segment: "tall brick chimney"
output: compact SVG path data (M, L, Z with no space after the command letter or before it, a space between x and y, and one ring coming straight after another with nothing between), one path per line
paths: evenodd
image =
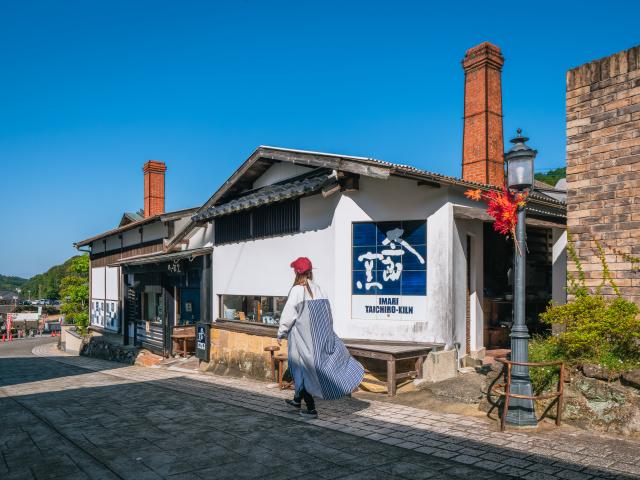
M166 167L165 163L160 161L150 160L144 164L143 168L144 176L144 218L164 213L165 207L165 175Z
M504 157L501 83L501 72L504 60L499 48L487 41L468 50L462 62L465 75L464 116L463 145L462 179L502 187L504 183Z

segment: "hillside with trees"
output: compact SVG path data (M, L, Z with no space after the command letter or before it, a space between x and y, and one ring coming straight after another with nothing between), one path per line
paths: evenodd
M25 279L18 277L0 275L0 289L13 291L17 288L21 288L21 298L34 300L39 299L60 299L59 291L62 285L62 280L66 275L75 259L83 256L73 256L62 264L53 266L43 273L35 275L29 279Z
M551 186L555 186L559 179L566 178L566 167L562 167L554 169L544 172L540 172L535 174L535 179L543 182Z
M14 291L18 288L22 288L22 285L27 282L27 279L15 276L10 276L0 275L0 290Z

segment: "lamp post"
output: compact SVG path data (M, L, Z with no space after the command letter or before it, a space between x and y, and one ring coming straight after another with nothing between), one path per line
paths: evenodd
M518 214L516 230L516 241L521 248L514 249L514 316L511 331L511 360L515 362L528 362L529 332L525 322L525 280L526 258L525 236L526 228L525 222L526 216L524 207L518 207ZM534 185L534 169L533 165L537 152L526 145L527 138L522 135L522 131L518 128L517 135L510 142L514 145L505 155L507 166L507 187L513 192L530 192ZM510 401L506 419L508 423L518 426L533 426L537 425L534 408L533 400L512 397ZM532 388L528 366L514 365L512 371L511 393L521 395L532 396Z

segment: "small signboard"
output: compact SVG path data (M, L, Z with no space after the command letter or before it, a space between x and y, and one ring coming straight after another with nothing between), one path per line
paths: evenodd
M196 323L196 357L203 361L210 361L210 324L206 323Z

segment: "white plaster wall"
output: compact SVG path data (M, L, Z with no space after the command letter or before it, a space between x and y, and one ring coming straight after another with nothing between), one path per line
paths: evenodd
M104 248L104 244L102 240L102 239L92 242L91 247L91 248L92 253L101 253L105 251Z
M187 215L189 216L183 217L174 221L174 231L176 234L180 232L191 220L191 215Z
M92 268L91 275L91 294L92 298L103 299L105 298L105 267L96 267Z
M199 227L198 226L188 239L188 244L182 249L193 249L197 248L210 247L213 245L214 237L214 226L212 223L208 223L203 226Z
M126 247L132 246L140 243L140 234L138 229L133 229L123 233L123 246Z
M290 263L298 257L308 256L313 261L315 280L329 297L333 298L333 237L331 224L337 196L324 199L321 194L301 199L300 207L301 225L301 233L276 237L216 246L212 255L212 272L213 310L214 318L220 317L218 295L226 294L278 296L287 296L294 278ZM205 241L208 235L204 232L200 232L191 240Z
M120 239L117 234L109 236L104 239L100 239L92 243L92 253L100 253L105 251L104 246L104 240L106 240L107 251L119 250L122 247L128 247L136 245L140 243L140 233L138 228L133 228L122 233L122 245ZM168 229L165 224L158 220L150 224L143 226L143 242L146 242L165 238L168 233Z
M335 295L333 299L334 313L334 329L338 335L345 338L410 341L442 341L442 312L434 312L433 307L447 304L435 297L440 290L447 291L449 287L435 288L445 282L448 277L440 268L442 251L440 247L450 242L450 221L433 214L447 202L447 190L421 186L415 181L392 177L386 180L361 178L359 191L342 195L334 217L335 273L334 277ZM351 318L352 223L358 221L422 220L427 220L427 297L425 298L427 317L421 321L383 320L357 320ZM443 277L435 271L444 273Z
M453 205L448 202L442 204L428 219L427 230L428 239L427 244L428 252L427 281L429 301L428 308L428 319L431 325L429 341L432 341L445 344L446 349L452 348L453 314L453 296L452 285L454 280L453 261Z
M254 181L253 186L254 189L273 184L305 173L313 169L310 168L286 162L281 162L273 165L262 175Z
M482 309L483 289L483 222L476 220L456 219L454 223L455 233L453 247L454 277L453 287L454 317L452 337L454 343L457 347L461 356L469 353L466 348L466 308L467 286L467 256L469 255L467 243L467 235L471 237L471 253L470 304L470 351L476 351L483 346L483 313Z
M555 303L562 305L566 303L567 299L567 294L566 290L567 282L567 233L565 229L553 228L552 233L553 248L552 251L552 298Z
M161 239L166 237L167 233L167 227L163 222L157 221L143 226L143 242L146 242Z
M106 247L107 251L117 250L121 248L121 242L120 237L119 239L117 235L113 235L106 238Z
M113 300L119 300L119 293L120 271L120 267L106 267L106 299Z

